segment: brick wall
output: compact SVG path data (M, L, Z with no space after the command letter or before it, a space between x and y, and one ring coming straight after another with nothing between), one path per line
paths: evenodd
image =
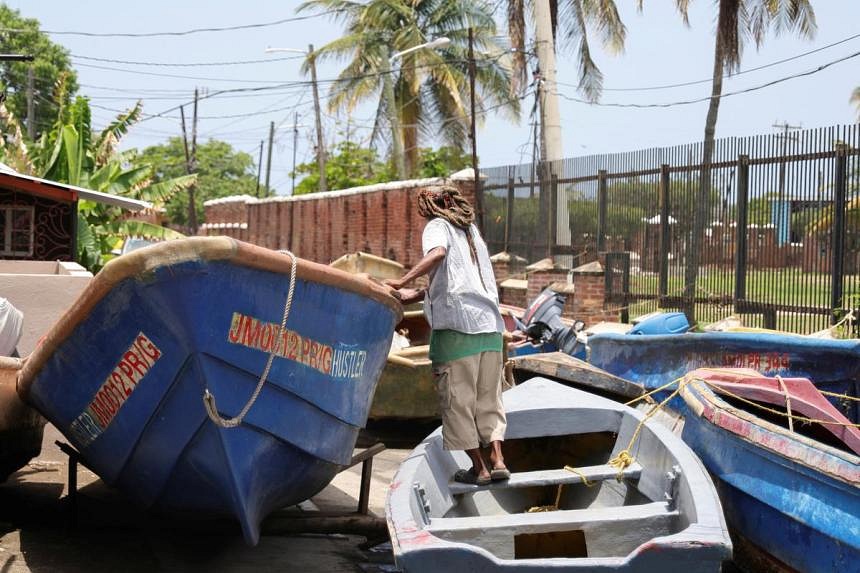
M595 261L581 266L572 271L574 290L575 294L570 314L572 318L585 322L586 327L602 321L618 322L618 312L605 306L605 275L603 267L599 262Z
M398 182L292 197L257 199L247 196L226 198L205 202L206 223L201 229L201 234L212 235L226 234L272 249L290 249L300 257L327 264L346 253L361 251L395 260L411 268L421 257L421 236L426 222L417 212L417 194L421 189L447 182L457 186L468 200L474 203L474 184L471 170L465 170L445 179L437 178ZM233 229L232 225L246 227Z

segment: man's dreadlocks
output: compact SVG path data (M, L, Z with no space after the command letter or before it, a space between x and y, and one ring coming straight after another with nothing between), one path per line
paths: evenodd
M471 226L475 219L474 210L466 198L462 196L458 188L450 185L430 186L418 194L418 210L420 215L428 219L432 219L438 217L444 219L465 233L472 260L476 265L481 282L487 288L478 261L476 249L471 230Z
M420 215L429 219L437 217L443 218L456 227L468 232L469 229L475 218L473 208L456 187L449 185L441 185L427 188L419 193L418 200L418 210Z

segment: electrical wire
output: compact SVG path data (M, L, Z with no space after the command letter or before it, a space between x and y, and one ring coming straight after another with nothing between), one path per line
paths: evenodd
M756 91L790 80L815 74L835 65L859 56L859 51L849 55L821 65L814 69L786 76L752 87L722 94L718 96L709 96L693 99L673 102L641 104L637 103L613 103L591 102L565 94L556 90L555 95L574 102L601 107L634 108L667 108L695 104L709 101L714 97L721 99Z
M53 35L73 35L89 37L111 37L134 38L165 37L174 37L190 35L199 33L222 32L277 26L286 23L306 20L341 12L342 10L336 9L314 14L291 17L269 22L240 25L221 27L198 28L182 31L153 32L143 33L88 32L78 31L50 30L41 29L40 32ZM33 30L9 28L0 28L0 32L13 33L31 33Z
M860 34L856 34L824 46L783 59L759 66L740 71L733 74L724 74L723 79L730 79L740 75L762 70L768 68L799 59L809 55L814 54L858 38L860 38ZM711 83L713 78L704 79L672 84L638 87L612 88L603 88L602 91L607 92L652 91L653 91ZM568 87L579 87L575 84L559 82L555 83Z
M228 66L271 63L301 59L305 59L306 56L302 55L269 58L263 59L233 61L211 62L184 63L170 62L153 62L122 60L81 55L72 53L71 58L76 59L118 64L165 67L198 67L221 66Z

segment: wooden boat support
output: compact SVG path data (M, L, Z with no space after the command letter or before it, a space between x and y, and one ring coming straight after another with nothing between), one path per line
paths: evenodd
M354 455L351 462L341 471L345 471L357 465L362 464L357 511L352 513L310 512L301 513L277 511L272 513L262 524L262 534L267 535L277 534L318 533L360 534L372 537L379 537L385 535L385 520L368 514L369 495L372 476L373 458L386 449L385 444L377 443ZM68 456L67 494L66 498L69 530L73 530L77 527L78 507L77 467L79 463L90 469L77 450L66 442L54 441L59 449Z
M518 382L537 376L543 376L570 386L581 388L615 400L626 401L639 397L645 393L644 388L640 385L626 380L562 352L550 352L516 357L511 359L515 378Z

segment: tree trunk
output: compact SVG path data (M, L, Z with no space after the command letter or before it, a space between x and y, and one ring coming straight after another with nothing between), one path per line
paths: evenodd
M697 281L706 221L710 205L711 167L714 152L715 130L720 102L724 69L724 61L722 37L717 29L715 48L712 87L712 92L706 120L702 152L702 166L700 172L699 193L695 208L693 225L689 250L686 257L684 298L687 306L685 310L689 323L695 325L695 302ZM721 1L720 10L724 9ZM717 19L722 22L722 17Z

